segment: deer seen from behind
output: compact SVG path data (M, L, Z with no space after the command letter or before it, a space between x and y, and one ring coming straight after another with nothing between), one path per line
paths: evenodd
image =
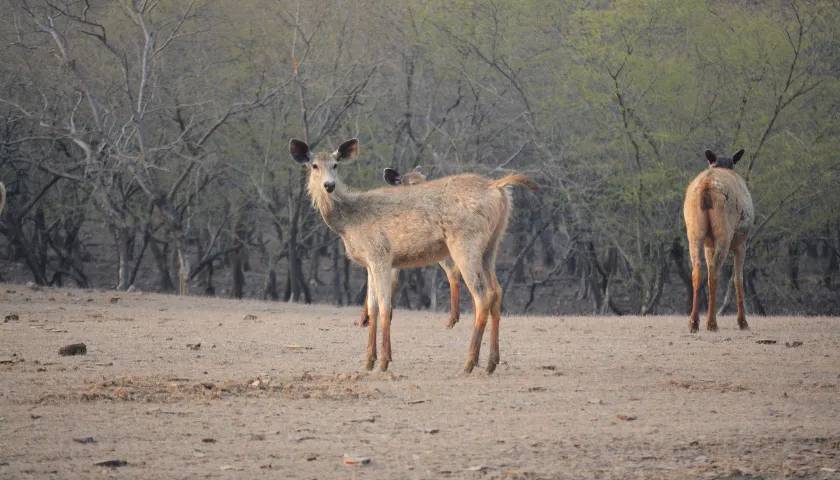
M459 284L461 276L460 272L455 264L449 257L438 263L446 274L450 289L450 314L447 327L451 329L459 321L460 315L460 297ZM386 182L393 186L407 186L419 184L425 182L427 178L418 167L413 170L404 174L400 174L396 169L386 168L383 173L383 177ZM358 325L363 326L367 326L369 321L369 317L367 309L367 302L365 301L362 312L361 320ZM392 300L393 295L396 291L399 269L395 269L392 273Z
M454 175L403 188L386 187L356 193L341 182L338 171L340 165L357 157L358 141L353 138L341 144L336 151L311 154L308 144L299 140L290 140L290 153L293 159L309 169L307 189L314 205L327 225L342 238L348 256L356 263L366 268L368 277L367 309L369 317L366 369L372 369L377 359L377 329L381 320L382 334L380 369L386 371L392 359L390 335L393 269L424 267L452 258L473 298L476 319L464 371L470 373L477 363L484 330L489 317L491 321L490 353L487 363L487 373L492 373L500 361L499 346L499 332L502 292L495 270L497 250L508 223L511 207L509 186L520 185L535 189L536 185L525 176L514 174L495 180L472 174Z
M744 180L735 172L734 167L743 155L744 150L740 150L731 157L719 157L710 150L706 150L705 155L710 167L697 176L687 187L684 205L684 214L692 268L692 283L693 295L689 326L690 332L696 332L699 327L698 297L702 279L701 254L705 255L708 279L708 310L706 328L710 331L717 331L716 312L716 294L722 266L731 250L734 254L734 278L737 302L737 320L740 330L748 329L745 313L744 300L743 271L747 240L754 217L753 201Z

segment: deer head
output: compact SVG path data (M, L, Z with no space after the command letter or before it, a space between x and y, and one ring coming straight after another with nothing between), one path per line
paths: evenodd
M396 169L386 168L383 173L383 177L388 184L396 186L401 185L408 186L426 182L426 176L421 171L421 167L417 166L415 169L406 174L400 174Z
M337 172L339 164L353 160L358 152L358 140L354 138L344 142L333 152L319 152L313 156L308 145L303 141L294 139L290 140L290 154L295 161L308 167L310 188L322 188L328 194L333 193L340 182Z
M706 158L709 162L710 168L715 168L734 169L734 165L739 161L744 153L743 148L730 157L718 157L715 153L710 150L706 150L705 153Z

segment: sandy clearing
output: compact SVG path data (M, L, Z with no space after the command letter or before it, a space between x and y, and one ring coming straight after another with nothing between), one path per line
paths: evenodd
M445 329L446 314L397 311L392 329L394 361L388 373L362 371L365 331L351 325L359 312L353 308L75 290L34 290L18 285L0 285L1 316L14 312L20 318L0 323L0 478L258 478L735 478L801 476L840 479L840 319L811 317L751 317L752 332L739 332L732 317L720 319L721 332L689 335L684 317L503 317L501 339L502 364L492 377L478 370L468 377L461 373L471 327L468 313L453 331ZM86 356L60 357L57 349L75 341L88 345ZM372 458L368 466L346 466L341 462L345 452ZM113 469L93 465L109 458L125 460L129 465ZM96 443L75 442L92 436Z

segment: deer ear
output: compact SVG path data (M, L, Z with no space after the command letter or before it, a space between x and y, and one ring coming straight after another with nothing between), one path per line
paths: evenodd
M383 174L384 179L388 184L393 185L401 185L402 182L401 177L397 170L389 168L385 168Z
M740 149L739 151L734 154L732 158L733 160L733 164L738 164L736 163L740 160L744 153L745 152L744 149Z
M708 159L709 164L714 164L717 160L715 153L710 150L705 150L705 154L707 161Z
M337 161L348 161L353 160L356 156L358 152L358 139L353 138L342 143L338 148L335 153L335 157Z
M297 162L302 164L311 162L309 146L304 142L293 138L290 142L290 153L293 159Z

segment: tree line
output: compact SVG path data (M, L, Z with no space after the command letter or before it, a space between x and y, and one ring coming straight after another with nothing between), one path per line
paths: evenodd
M333 1L0 0L0 176L9 193L0 224L3 279L53 285L144 290L350 305L362 302L364 274L347 260L338 237L324 227L304 195L304 171L287 157L288 138L301 138L318 151L355 136L361 139L361 158L344 168L349 185L361 189L383 186L381 170L388 166L404 172L420 166L429 178L469 171L496 177L513 170L527 173L542 186L538 196L516 193L515 210L498 262L507 311L618 314L686 312L691 286L681 208L685 186L705 165L702 151L747 152L738 169L750 186L758 212L745 269L748 308L756 314L795 312L834 314L840 313L840 159L840 5L830 1L684 1L668 0L573 2L463 0ZM402 272L397 303L414 309L446 305L446 277L435 269ZM723 309L731 308L731 288L726 290Z

